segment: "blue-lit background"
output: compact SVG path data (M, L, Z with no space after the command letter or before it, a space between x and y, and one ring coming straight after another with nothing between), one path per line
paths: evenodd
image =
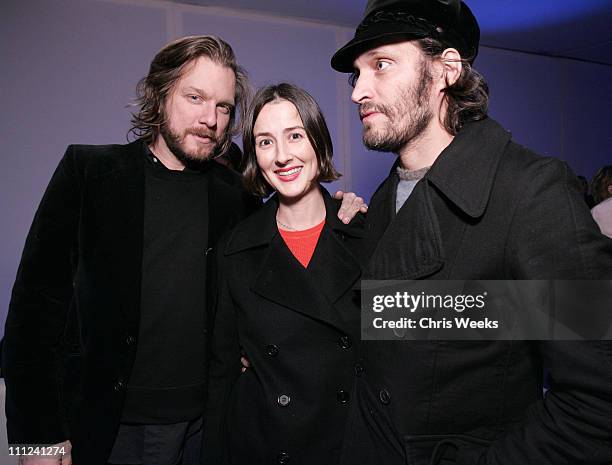
M484 34L512 30L521 30L535 27L555 25L569 21L574 22L579 18L591 16L610 9L611 0L524 0L520 1L504 0L467 0L469 5L477 17L481 19L481 27Z

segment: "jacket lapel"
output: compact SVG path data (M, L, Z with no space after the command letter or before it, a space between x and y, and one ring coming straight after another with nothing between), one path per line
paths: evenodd
M342 321L333 310L330 303L310 275L309 270L303 268L287 247L281 236L277 233L270 243L268 253L262 264L260 271L252 287L253 292L270 301L307 316L327 323L342 328Z
M330 198L326 199L327 219L308 268L304 268L293 255L278 232L275 220L278 202L274 196L266 205L238 227L230 241L226 253L236 253L267 244L259 270L251 286L253 292L270 301L307 316L341 329L345 326L343 317L334 308L332 304L351 288L360 275L360 268L357 262L345 248L336 235L336 230L341 230L347 234L357 234L351 227L343 228L337 225L334 219L337 210Z
M487 118L481 121L467 123L447 148L442 152L425 177L432 184L462 212L472 218L478 218L483 215L488 203L498 167L507 146L510 142L512 136L493 120Z
M357 216L347 226L336 216L341 202L331 198L327 192L323 190L326 207L326 223L308 268L309 272L317 287L326 295L330 302L334 303L351 288L361 276L361 268L355 256L345 247L349 241L354 244L356 239L360 239L364 237L363 217Z
M122 296L123 312L129 327L135 328L139 326L143 247L144 213L144 151L143 142L139 140L122 147L125 152L120 158L121 162L119 169L103 176L108 184L102 188L109 194L108 203L112 206L114 213L108 217L109 227L119 232L114 245L114 252L117 258L116 262L122 264L111 271L119 276L115 281L120 289Z
M439 228L435 213L431 204L430 191L426 181L422 180L415 187L413 192L398 212L394 219L383 232L371 257L366 270L366 279L418 279L434 273L443 266L444 260L442 245ZM394 209L394 205L388 204L387 208Z
M388 227L395 217L395 193L398 183L398 179L395 170L398 164L397 161L393 166L389 175L373 196L368 211L366 223L366 243L367 251L366 255L369 259Z
M423 179L416 185L413 192L392 221L395 204L395 193L397 186L396 164L387 180L373 198L368 217L368 244L373 251L365 274L368 279L418 279L434 274L442 268L445 260L438 215L451 214L448 208L435 209L431 198L435 195L453 204L458 215L465 215L476 221L486 210L497 168L506 147L510 140L510 134L490 118L482 121L467 123L447 148L442 152Z

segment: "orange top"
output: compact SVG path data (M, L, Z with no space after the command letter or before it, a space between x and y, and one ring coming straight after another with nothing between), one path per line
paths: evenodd
M324 219L321 223L311 228L305 230L293 231L278 228L283 239L292 253L301 264L306 268L308 265L312 257L325 222Z

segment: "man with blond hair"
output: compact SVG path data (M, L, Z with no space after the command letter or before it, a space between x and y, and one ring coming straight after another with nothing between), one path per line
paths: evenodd
M138 112L133 115L131 131L139 138L128 145L69 146L54 174L40 204L27 239L13 291L6 325L3 367L7 389L6 404L9 444L24 445L23 465L94 465L119 464L174 465L180 462L185 438L199 428L206 397L208 346L207 306L214 288L211 253L219 237L259 204L245 192L239 175L211 160L229 150L232 135L237 132L238 114L245 109L248 85L245 71L237 64L233 50L226 42L215 36L193 36L176 39L158 52L137 88ZM355 214L353 194L339 215ZM56 444L52 450L32 446ZM68 355L61 345L68 339Z

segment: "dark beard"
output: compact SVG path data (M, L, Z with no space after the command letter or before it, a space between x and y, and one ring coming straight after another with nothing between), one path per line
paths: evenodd
M167 124L163 124L160 129L160 133L168 148L172 153L187 169L200 170L207 166L208 162L216 156L220 146L225 144L219 144L219 142L214 134L215 133L203 132L200 134L211 139L215 145L208 156L200 156L190 153L184 151L181 146L184 137L182 137L172 131ZM184 134L194 133L188 131Z
M420 65L419 77L416 85L402 92L395 106L381 105L362 105L361 112L371 109L382 113L389 118L389 122L383 133L368 134L364 128L363 143L369 150L398 153L405 146L416 141L427 127L433 117L431 109L426 105L430 95L430 89L432 77L424 59ZM410 115L406 123L394 123L393 121L404 115Z

